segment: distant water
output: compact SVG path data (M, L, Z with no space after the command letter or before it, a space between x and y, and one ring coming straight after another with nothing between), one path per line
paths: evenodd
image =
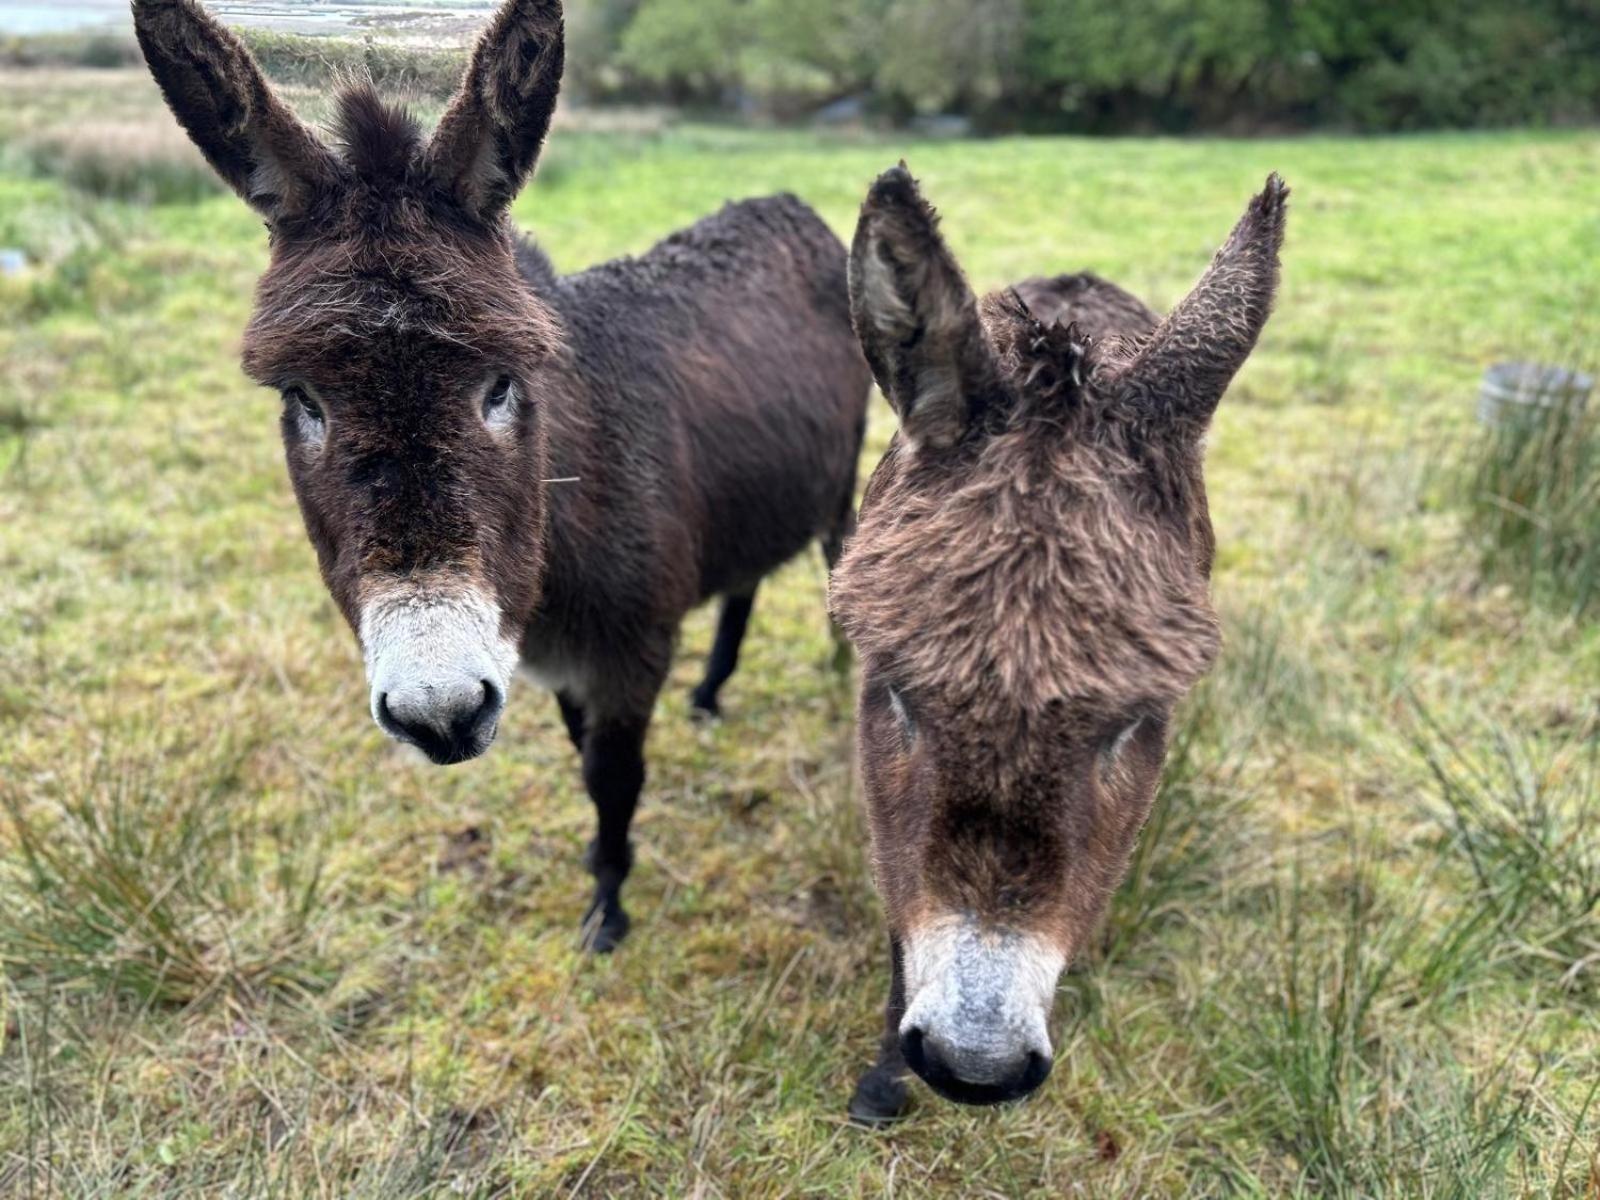
M122 0L0 0L0 34L31 34L65 32L85 29L130 27L129 5Z
M446 18L469 18L487 14L496 6L489 0L435 0L421 5L398 0L218 0L208 6L229 23L309 33L340 33L375 23L400 25ZM34 34L87 30L132 28L128 0L0 0L0 34Z

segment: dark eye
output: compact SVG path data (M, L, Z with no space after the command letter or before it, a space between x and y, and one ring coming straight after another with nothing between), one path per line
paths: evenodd
M904 738L909 742L915 737L916 726L909 707L902 693L895 688L891 687L886 689L889 706L896 719Z
M1114 761L1123 751L1144 723L1144 718L1140 717L1127 722L1118 729L1108 735L1104 744L1107 758Z
M510 416L513 395L514 383L510 376L502 376L497 379L484 396L482 410L484 420L492 424L502 423Z
M282 391L286 418L293 422L301 437L309 441L320 441L325 432L326 421L322 408L302 386L292 386Z

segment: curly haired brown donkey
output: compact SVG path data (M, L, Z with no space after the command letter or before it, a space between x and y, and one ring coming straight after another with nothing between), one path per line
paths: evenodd
M859 1083L851 1107L858 1120L888 1120L905 1109L907 1066L947 1098L975 1105L1013 1099L1037 1089L1052 1065L1047 1021L1058 976L1102 914L1155 798L1173 706L1213 664L1221 642L1208 591L1214 547L1202 475L1203 435L1225 389L1255 344L1275 298L1288 189L1273 175L1193 290L1163 321L1130 294L1090 274L1031 280L977 300L938 233L936 218L902 165L875 182L862 209L849 266L853 319L875 377L899 419L899 432L867 485L857 529L831 579L831 606L862 660L857 736L876 875L891 930L892 982L879 1061Z
M533 170L555 106L563 67L563 15L558 0L509 0L478 42L459 90L431 137L364 86L338 96L334 144L323 142L275 94L240 41L191 0L133 0L137 40L173 112L219 174L267 220L271 254L243 345L246 372L283 395L282 432L290 476L328 588L362 644L377 724L442 764L472 759L490 746L518 660L556 694L599 819L588 862L597 882L585 927L594 949L610 950L629 927L619 893L632 861L628 830L644 778L643 741L683 614L712 595L724 597L713 653L692 703L714 714L762 578L818 538L831 564L851 523L855 474L870 378L849 322L844 245L793 196L736 203L645 253L565 277L513 231L507 208Z

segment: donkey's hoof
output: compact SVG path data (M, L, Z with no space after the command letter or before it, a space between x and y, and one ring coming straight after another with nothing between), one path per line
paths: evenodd
M697 723L709 724L720 721L722 714L717 697L713 694L707 694L699 687L692 690L690 697L690 718Z
M884 1126L903 1117L909 1108L909 1092L904 1079L874 1066L859 1080L849 1105L849 1115L852 1123L860 1127L872 1128Z
M626 937L631 926L629 916L619 906L608 911L592 910L585 920L582 929L582 944L584 949L594 954L608 954L614 951Z

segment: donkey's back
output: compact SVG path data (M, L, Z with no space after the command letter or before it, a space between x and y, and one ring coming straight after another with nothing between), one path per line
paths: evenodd
M1090 272L1046 277L1031 277L1016 284L1014 290L1035 318L1043 324L1075 325L1082 334L1097 341L1113 338L1140 338L1154 331L1160 317L1142 301L1124 289Z
M590 419L623 436L609 442L631 446L630 476L614 485L650 498L658 513L671 513L671 527L658 530L676 562L658 564L654 578L680 580L661 599L679 610L715 594L745 591L812 540L842 537L849 518L870 378L849 321L845 246L812 210L790 194L735 203L664 240L639 257L614 260L557 281L552 298L563 319L591 401Z

